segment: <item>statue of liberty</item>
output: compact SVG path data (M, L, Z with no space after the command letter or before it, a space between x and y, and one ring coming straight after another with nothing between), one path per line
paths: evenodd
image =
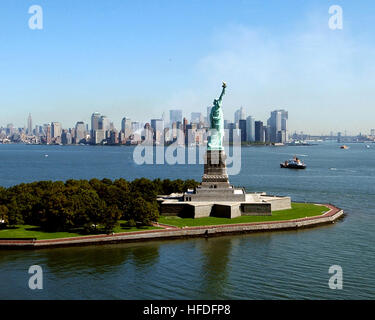
M207 150L224 150L223 146L224 130L224 118L222 109L221 104L222 106L222 99L225 93L226 84L227 83L223 82L222 87L222 91L219 99L214 99L214 105L211 110L210 117L211 126L210 127L210 135L208 138Z

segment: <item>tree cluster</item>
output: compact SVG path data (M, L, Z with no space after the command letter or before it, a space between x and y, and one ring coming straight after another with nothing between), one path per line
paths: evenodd
M23 224L38 226L43 230L54 232L81 229L89 233L101 231L112 232L119 220L126 220L129 226L144 225L151 225L153 221L157 221L159 214L158 205L156 199L159 194L181 193L199 184L193 180L166 180L140 178L130 182L124 179L111 180L107 179L100 180L96 179L86 180L69 180L65 182L57 181L42 181L18 185L8 188L0 188L0 222L8 226L13 226Z

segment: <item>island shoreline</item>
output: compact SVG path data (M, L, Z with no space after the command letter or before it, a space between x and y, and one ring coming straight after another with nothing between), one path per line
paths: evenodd
M81 246L142 242L160 240L170 240L202 237L209 238L207 237L254 233L305 229L333 223L346 215L343 210L331 204L321 204L331 209L321 215L297 219L233 224L213 225L186 227L182 228L160 224L155 224L165 229L156 229L145 231L138 231L125 233L107 234L77 237L42 240L0 240L0 249L34 249L57 248L72 246Z

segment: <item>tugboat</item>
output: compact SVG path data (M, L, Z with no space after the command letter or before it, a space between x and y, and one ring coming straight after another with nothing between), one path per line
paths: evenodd
M288 160L282 163L280 163L280 167L283 168L300 169L305 169L306 167L306 165L299 159L295 156L294 156L292 160Z
M341 149L349 149L349 147L345 145L340 146Z

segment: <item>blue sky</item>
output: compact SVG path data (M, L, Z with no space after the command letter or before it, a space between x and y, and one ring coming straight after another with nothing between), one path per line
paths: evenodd
M192 111L205 112L206 108L219 93L222 79L228 83L228 89L223 104L225 117L232 121L234 111L242 105L248 114L265 121L272 109L286 108L290 115L289 129L320 134L332 131L366 132L375 127L374 95L375 73L374 53L375 4L371 1L263 0L214 1L210 0L136 0L79 1L65 0L2 0L0 10L0 105L1 109L0 126L11 122L20 127L26 124L27 114L31 112L35 123L40 124L60 120L64 127L73 126L76 121L88 121L92 112L99 111L112 119L117 127L124 116L143 121L160 116L169 109L180 108L190 117ZM342 6L344 15L344 30L328 29L329 7L334 4ZM43 8L43 30L31 30L28 26L28 8L35 3Z

